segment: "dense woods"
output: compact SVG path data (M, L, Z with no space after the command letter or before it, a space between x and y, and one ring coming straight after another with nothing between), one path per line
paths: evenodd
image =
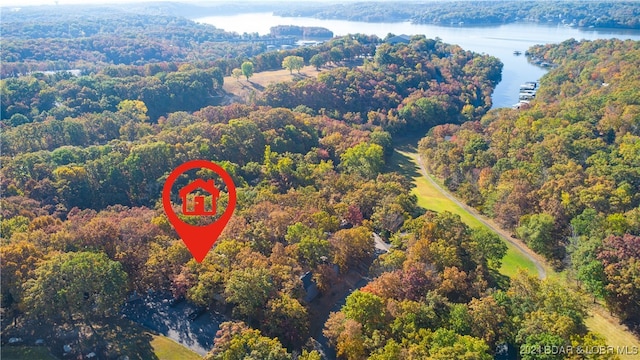
M422 36L414 36L409 44L392 45L384 43L375 48L375 57L371 47L365 46L357 39L346 37L334 40L329 51L319 52L318 56L337 64L362 60L364 65L357 68L340 67L321 73L318 77L290 83L278 83L268 86L264 91L262 103L272 106L295 107L302 104L316 113L324 113L352 124L365 124L369 126L380 126L393 134L409 130L425 130L437 124L448 122L458 123L483 114L491 107L490 93L501 77L502 64L494 57L478 54Z
M613 40L583 41L568 40L558 45L535 46L530 53L561 65L542 78L539 94L531 109L520 111L504 109L490 112L478 122L434 127L420 145L427 167L444 180L445 185L469 203L495 219L560 268L568 266L573 269L577 278L594 297L604 298L610 309L631 322L639 323L637 260L637 245L640 232L640 150L639 113L640 86L637 70L640 63L640 47L638 42Z
M567 42L530 49L531 54L559 65L542 80L537 102L528 111L490 110L492 90L501 79L501 61L420 35L394 46L377 37L357 34L336 38L317 46L270 52L252 35L226 33L176 17L127 14L106 10L103 17L91 12L71 23L69 17L33 9L31 22L14 14L2 14L3 58L0 177L0 245L2 278L3 340L9 334L45 337L54 354L61 356L63 342L50 335L81 327L78 342L111 360L123 356L106 329L118 319L128 296L153 292L181 299L224 316L206 359L321 359L317 341L326 341L341 359L490 359L499 353L537 360L539 346L604 346L604 339L586 329L588 299L552 280L540 280L522 272L510 279L498 272L507 247L492 231L467 227L457 215L420 209L409 178L388 170L395 137L431 131L419 146L429 170L464 199L492 217L560 267L570 267L586 290L626 321L638 321L638 269L640 229L638 101L639 43L628 41ZM195 262L162 211L161 189L169 173L178 165L193 158L217 162L231 175L238 190L238 206L226 229L202 263ZM230 103L222 87L226 75L250 76L268 69L298 70L301 62L322 70L318 75L270 85L244 103ZM320 298L309 301L305 281L314 282ZM342 309L328 314L335 303L323 303L344 294ZM352 292L347 279L365 280L366 285ZM183 185L203 174L189 173L177 181ZM376 247L374 234L390 247L389 252ZM82 73L37 71L80 68Z

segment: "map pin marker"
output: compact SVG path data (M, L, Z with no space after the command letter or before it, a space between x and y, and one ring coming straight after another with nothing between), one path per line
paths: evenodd
M193 160L182 164L172 171L165 182L162 195L163 206L168 219L195 259L199 264L203 260L218 238L230 219L235 209L236 203L236 188L230 175L220 166L212 162L201 160ZM223 214L215 221L209 225L201 226L190 225L179 218L173 209L171 201L171 189L177 178L188 170L202 168L208 169L220 176L227 188L228 194L228 204ZM179 190L182 201L182 211L184 215L196 215L207 216L216 214L216 208L215 203L219 193L212 180L206 181L202 179L197 179ZM211 193L211 202L210 210L206 210L205 197L201 196L196 196L190 201L192 206L188 206L186 195L199 188Z

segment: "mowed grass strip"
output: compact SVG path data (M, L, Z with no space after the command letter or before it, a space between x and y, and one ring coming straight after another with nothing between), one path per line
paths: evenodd
M390 160L389 170L396 171L411 177L415 185L411 192L418 196L418 203L421 207L435 211L448 211L460 215L463 222L473 228L480 226L485 226L465 210L445 196L430 182L420 173L417 163L418 155L413 151L400 152L396 151ZM589 312L589 316L584 321L589 330L604 337L607 345L611 346L621 359L640 359L640 354L619 354L617 349L627 349L632 352L636 349L640 350L640 340L623 326L619 324L618 320L608 314L600 307L592 306ZM523 268L532 275L537 276L537 271L535 265L511 244L506 242L508 250L503 260L500 272L505 275L510 277L516 273L519 268ZM557 273L544 264L548 277L558 280L562 284L569 284L565 273ZM413 162L413 167L409 162Z
M412 191L418 198L418 205L426 209L438 212L447 211L459 215L464 223L472 228L487 227L479 221L472 215L463 208L448 198L438 189L422 175L417 164L417 153L404 151L395 151L390 160L390 169L401 172L412 179L415 186ZM537 276L538 272L533 262L515 248L512 244L505 242L508 249L506 254L502 261L502 265L500 271L502 274L510 277L516 274L519 269L523 269L532 275ZM407 163L409 160L413 165Z
M629 331L622 325L618 324L618 321L607 313L606 310L599 306L593 306L588 316L585 320L585 324L589 330L604 337L607 345L613 347L612 352L619 355L620 359L640 359L640 340ZM634 349L638 352L635 354L633 353Z
M151 343L154 353L158 358L160 360L199 360L203 358L200 355L193 351L164 336L154 335Z

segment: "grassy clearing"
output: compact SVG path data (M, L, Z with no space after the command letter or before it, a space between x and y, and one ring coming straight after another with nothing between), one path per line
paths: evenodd
M46 347L18 346L8 346L6 345L1 347L0 358L3 360L23 360L27 359L40 360L57 360L57 358L50 354Z
M629 351L628 356L615 350L613 351L619 355L621 359L636 359L640 358L640 354L631 355L634 347L640 351L640 340L630 332L626 330L624 326L618 324L617 320L609 315L605 310L600 307L593 307L590 312L590 316L586 318L585 323L588 329L593 332L602 335L606 340L606 344L613 347L615 349L621 349L626 347Z
M158 358L160 360L200 360L202 357L198 354L185 347L166 337L162 336L154 335L151 343L154 353Z
M317 77L322 70L318 71L312 66L305 66L299 73L295 70L292 75L290 71L285 69L272 71L267 71L256 73L248 80L244 77L237 79L230 76L224 78L224 83L223 88L228 94L232 94L241 99L246 100L250 98L254 94L260 93L270 84L280 82L284 82L299 79L312 78Z
M391 158L389 166L390 170L397 171L412 179L415 186L412 191L418 198L418 205L426 209L438 212L447 211L451 212L460 216L462 221L472 228L485 227L484 225L468 212L443 194L430 182L420 173L417 164L417 155L415 152L403 151L396 151ZM521 253L511 243L506 243L508 248L507 253L503 259L503 263L500 271L503 275L512 276L521 268L533 275L537 275L537 271L534 263Z

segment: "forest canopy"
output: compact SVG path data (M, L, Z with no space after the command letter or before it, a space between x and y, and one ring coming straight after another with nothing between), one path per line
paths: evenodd
M421 209L410 176L393 171L395 139L429 131L419 146L427 167L451 190L501 224L559 267L569 267L588 293L605 301L610 310L629 323L637 323L640 211L638 42L613 40L588 42L571 41L529 49L533 55L559 65L542 79L537 101L527 110L491 110L491 93L501 78L502 63L497 59L417 34L406 43L391 44L375 36L352 34L317 45L269 52L256 34L233 34L173 16L136 14L107 9L101 17L82 16L75 24L64 14L35 10L29 14L43 26L35 26L12 13L2 20L3 54L0 190L1 305L7 317L2 335L47 337L49 350L61 357L65 340L47 336L79 329L75 338L81 349L96 349L101 358L153 358L148 339L130 341L147 349L122 348L111 332L136 332L130 321L121 317L125 302L139 294L189 302L202 311L219 312L219 331L212 335L207 359L245 358L320 359L319 340L323 339L343 359L490 359L504 351L526 359L536 359L534 349L543 346L605 345L604 339L586 328L588 298L552 279L541 280L523 271L509 279L499 272L508 247L494 232L466 225L458 215ZM193 259L164 214L160 198L164 181L176 166L195 158L216 162L230 174L237 188L237 209L214 247L200 264ZM271 83L241 103L224 91L225 77L240 69L236 83L249 84L254 74L283 68L292 81ZM318 68L318 77L293 75L302 63ZM190 173L176 181L182 186L204 174ZM185 217L190 224L203 225L204 219ZM310 296L310 283L315 286L319 301ZM218 212L229 200L222 194Z
M568 258L577 277L594 297L604 297L609 307L625 319L636 323L640 321L639 293L634 284L639 280L634 274L637 258L636 251L626 251L636 245L640 232L640 83L637 71L640 60L639 42L614 40L581 41L569 40L559 44L535 46L528 51L534 55L560 65L542 78L536 100L530 109L520 111L505 109L490 112L479 121L434 127L420 143L420 150L430 171L443 179L445 185L468 203L494 219L560 268L566 266Z

